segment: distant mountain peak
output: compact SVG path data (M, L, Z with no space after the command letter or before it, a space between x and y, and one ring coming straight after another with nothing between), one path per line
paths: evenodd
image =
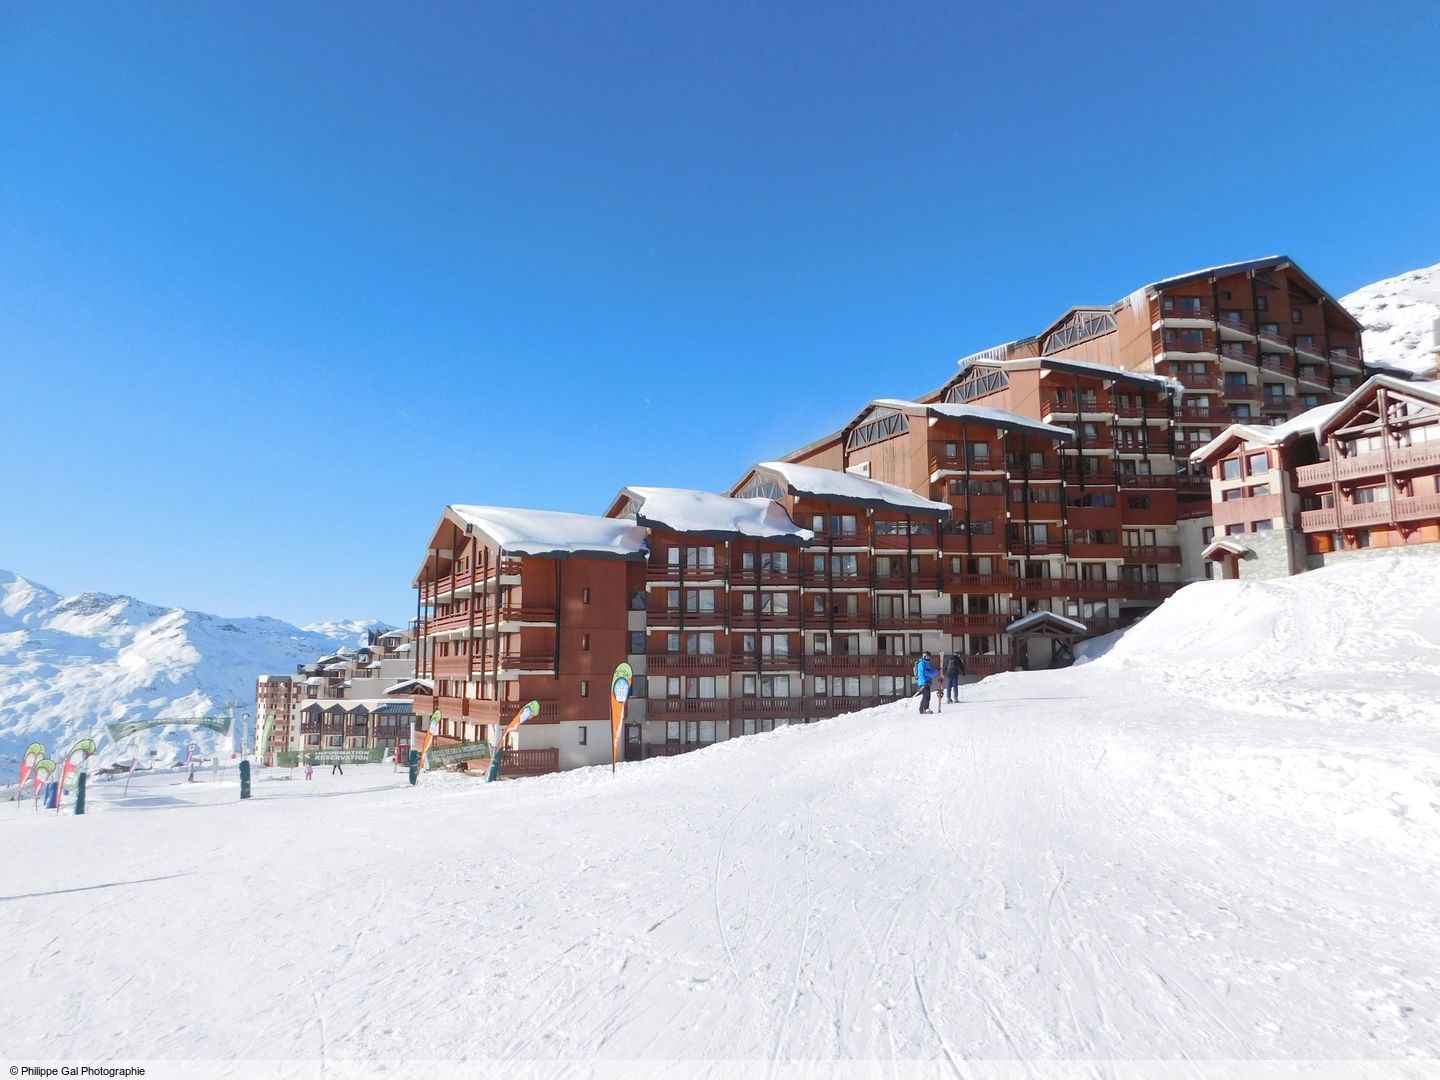
M1367 285L1341 298L1340 302L1364 327L1362 340L1364 357L1367 363L1393 367L1424 375L1434 371L1437 344L1435 333L1436 320L1440 318L1440 263L1427 267L1419 268Z

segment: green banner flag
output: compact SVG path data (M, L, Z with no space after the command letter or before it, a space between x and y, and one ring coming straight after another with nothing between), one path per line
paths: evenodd
M433 769L467 761L490 757L490 748L487 742L479 741L430 749L428 756L428 767Z

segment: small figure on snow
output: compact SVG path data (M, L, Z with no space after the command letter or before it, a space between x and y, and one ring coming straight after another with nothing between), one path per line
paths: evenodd
M948 654L944 661L944 669L946 680L946 699L952 703L958 701L958 690L959 680L965 673L963 658L957 648Z
M305 780L309 781L313 778L314 768L313 761L307 761L305 771Z
M920 693L921 699L919 711L923 714L930 713L930 700L932 683L936 674L936 669L931 659L930 651L925 651L920 659L916 662L914 670L914 678Z
M332 763L332 776L337 773L343 776L343 768L339 760L337 760Z

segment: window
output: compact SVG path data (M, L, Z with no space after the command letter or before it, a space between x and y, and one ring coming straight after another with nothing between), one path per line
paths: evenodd
M1269 471L1268 458L1266 452L1258 452L1247 455L1246 464L1246 470L1248 474L1252 475Z
M830 532L835 533L852 535L858 532L858 523L856 515L846 514L832 514L830 518Z
M680 605L680 591L672 589L666 591L666 609L670 612L678 612Z
M585 698L589 696L589 684L588 680L580 680L580 697Z
M1127 504L1130 509L1139 510L1146 510L1150 508L1150 497L1147 495L1132 495L1127 497Z
M578 728L578 744L583 746L588 744L588 731L586 725L580 725Z
M699 699L708 700L715 698L716 680L714 676L691 676L684 679L684 695L686 699L695 700Z
M590 634L581 634L581 651L589 651L590 647Z
M713 655L715 651L715 632L686 632L685 637L685 651L687 655Z
M686 611L693 613L711 613L715 611L715 590L686 590Z
M1255 298L1255 307L1257 311L1268 311L1268 297L1263 295L1257 295Z
M646 636L644 631L631 631L629 637L629 652L632 654L644 654L646 651Z
M711 547L686 547L686 567L693 569L713 569L715 565L715 549Z
M1270 485L1268 483L1254 485L1246 489L1246 493L1247 497L1255 498L1265 496L1271 493Z
M1267 532L1273 530L1273 522L1269 519L1253 522L1251 532Z
M1373 486L1356 488L1354 492L1354 502L1357 504L1389 502L1389 489L1384 485Z
M591 604L591 589L587 587L582 590L582 603L586 605Z
M1291 313L1291 320L1293 324L1299 324L1303 322L1303 311L1299 308L1292 308Z

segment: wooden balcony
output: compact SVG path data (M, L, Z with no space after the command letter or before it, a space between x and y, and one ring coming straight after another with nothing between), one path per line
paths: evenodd
M878 591L936 591L939 586L939 573L933 569L909 573L899 572L883 575L876 574L873 588Z
M521 572L521 559L506 558L489 567L489 572L485 573L481 567L472 567L466 570L440 576L435 581L421 584L421 602L434 603L438 598L458 593L464 594L475 591L476 584L484 585L495 581L498 576L519 576Z
M1326 462L1299 467L1296 471L1298 486L1311 486L1360 477L1384 475L1387 470L1397 473L1440 466L1440 442L1390 447L1388 455L1382 450L1347 458L1336 458Z
M725 698L650 698L647 704L647 719L677 718L712 719L729 719L730 701Z
M877 615L874 620L875 630L884 632L901 631L916 631L940 629L942 624L942 616L936 615L907 614L903 616L885 616Z
M1170 545L1124 545L1124 556L1127 561L1146 563L1179 563L1181 559L1181 550L1178 546Z
M1368 527L1421 520L1440 519L1440 494L1430 494L1382 502L1366 503L1341 506L1337 523L1335 508L1304 511L1300 513L1300 527L1303 532L1330 531L1360 527Z
M1183 406L1177 410L1177 421L1189 423L1230 424L1229 408L1218 407Z
M968 464L963 456L936 455L929 458L929 468L931 473L946 471L961 473L990 473L1004 471L1004 462L1002 457L972 457Z
M1212 372L1198 373L1183 371L1176 373L1171 376L1179 381L1186 389L1197 390L1214 390L1219 386L1220 378L1218 369Z
M558 748L537 748L533 749L506 750L501 758L499 774L501 779L544 775L559 772Z
M1344 354L1337 349L1331 349L1328 354L1328 358L1331 364L1336 367L1358 372L1361 368L1361 358L1357 355Z
M1064 555L1064 543L1058 539L1026 541L1023 537L1012 537L1008 547L1010 553L1014 555L1041 556Z
M1154 298L1150 304L1152 324L1158 319L1173 320L1196 320L1213 321L1215 317L1214 307L1201 297L1198 305L1176 303L1182 298ZM1169 307L1164 303L1166 299L1173 300Z
M1262 353L1260 357L1260 367L1263 373L1274 373L1294 378L1296 370L1295 361L1289 355L1274 353Z
M936 551L939 546L939 531L932 531L929 535L919 534L873 533L871 539L874 550L895 551Z
M804 697L776 698L778 697L738 698L731 703L730 715L734 718L743 719L769 718L776 719L803 719L806 715Z
M1009 516L1016 521L1028 520L1033 521L1059 522L1063 516L1060 502L1031 502L1028 505L1018 500L1010 504Z
M777 570L736 569L731 571L729 581L733 586L794 586L800 583L800 567L796 564L783 571Z
M1216 354L1218 346L1214 336L1206 333L1199 341L1183 340L1177 336L1174 340L1162 340L1160 347L1162 354Z
M1260 401L1264 395L1262 387L1255 383L1226 383L1221 390L1222 397L1227 400L1252 401Z
M501 669L532 671L551 673L555 670L556 658L554 652L543 653L539 652L506 652L501 654ZM476 657L477 662L475 671L479 671L478 657ZM437 670L437 674L444 673Z
M697 654L657 653L647 653L646 669L649 674L724 674L730 672L732 659L729 654Z
M817 674L856 674L869 673L876 670L879 657L875 655L837 654L818 654L804 656L804 664L807 672Z
M944 629L952 633L991 634L1001 633L1009 622L1014 620L1012 616L998 613L954 613L944 617Z
M1009 593L1013 588L1015 579L1010 574L951 574L945 578L945 591L951 593L969 593L994 594Z
M1171 441L1167 431L1152 431L1148 438L1142 439L1122 439L1117 442L1115 448L1118 454L1169 454L1171 450Z

